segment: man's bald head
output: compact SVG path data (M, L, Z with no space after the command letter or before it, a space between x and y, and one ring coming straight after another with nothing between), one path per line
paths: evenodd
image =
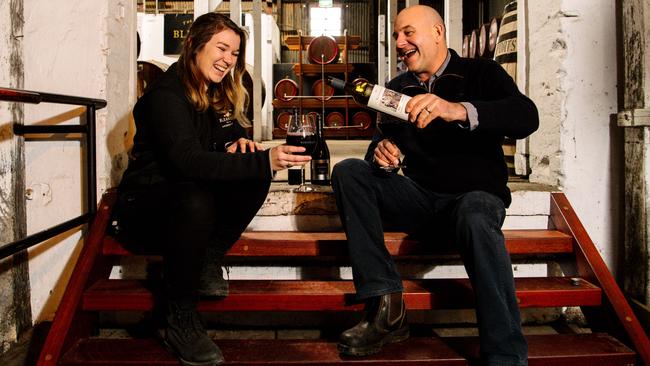
M396 46L398 53L410 71L414 72L423 80L428 79L443 63L446 58L447 50L445 35L445 28L443 20L439 13L431 7L423 5L415 5L402 10L395 19L394 31L393 36L396 41Z
M436 10L429 6L423 5L416 5L403 9L396 17L405 16L410 17L421 17L425 21L429 21L431 25L441 24L444 25L444 22L441 16Z

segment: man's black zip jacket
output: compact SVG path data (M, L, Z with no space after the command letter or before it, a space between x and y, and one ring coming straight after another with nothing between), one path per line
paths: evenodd
M478 111L478 126L472 131L458 123L437 119L421 130L412 124L405 124L391 137L404 155L404 174L425 188L438 193L460 193L472 191L484 191L500 196L507 208L512 200L507 186L508 172L502 146L505 136L515 139L525 138L536 130L539 124L538 112L534 103L519 91L513 80L500 65L491 60L461 58L450 48L451 58L443 72L433 83L430 91L410 72L403 73L389 82L387 88L412 95L430 92L450 102L470 102ZM378 130L366 153L366 160L372 161L376 144L385 137ZM389 122L391 117L385 115L381 117Z

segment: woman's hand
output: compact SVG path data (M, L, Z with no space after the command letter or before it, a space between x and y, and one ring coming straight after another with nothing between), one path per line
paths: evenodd
M226 152L231 153L241 152L244 153L248 151L250 152L261 151L265 149L260 143L244 138L240 138L231 144L226 148Z
M283 144L275 147L270 150L270 157L272 170L277 171L299 165L304 165L311 161L311 156L305 155L295 155L305 151L305 147L300 147Z
M400 162L399 158L400 154L400 150L393 142L388 139L384 139L379 142L376 147L374 151L374 161L381 167L398 166Z

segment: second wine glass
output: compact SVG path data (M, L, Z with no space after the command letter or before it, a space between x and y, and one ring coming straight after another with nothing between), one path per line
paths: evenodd
M390 140L393 144L397 145L395 141L395 137L399 134L402 129L407 128L407 124L403 121L387 120L377 121L376 127L382 134L386 139ZM380 170L381 169L387 172L399 171L399 170L407 167L401 162L404 156L400 153L397 164L392 164L385 166L380 166Z

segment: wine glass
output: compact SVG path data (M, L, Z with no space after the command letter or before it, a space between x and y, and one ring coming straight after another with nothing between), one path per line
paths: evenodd
M287 145L300 146L304 147L305 151L297 154L304 155L312 155L316 145L316 123L313 115L305 114L299 114L295 113L290 116L287 128L286 141ZM301 192L309 192L313 190L312 186L304 183L304 166L288 168L300 171L300 183L296 191ZM290 170L289 175L293 174Z
M399 120L392 119L389 117L378 117L377 124L376 122L377 129L381 132L383 136L394 144L397 145L395 141L395 137L399 134L401 130L407 127L407 122ZM402 163L403 155L400 150L400 155L398 158L398 163L385 166L380 166L379 168L387 172L391 172L402 169L407 167Z

